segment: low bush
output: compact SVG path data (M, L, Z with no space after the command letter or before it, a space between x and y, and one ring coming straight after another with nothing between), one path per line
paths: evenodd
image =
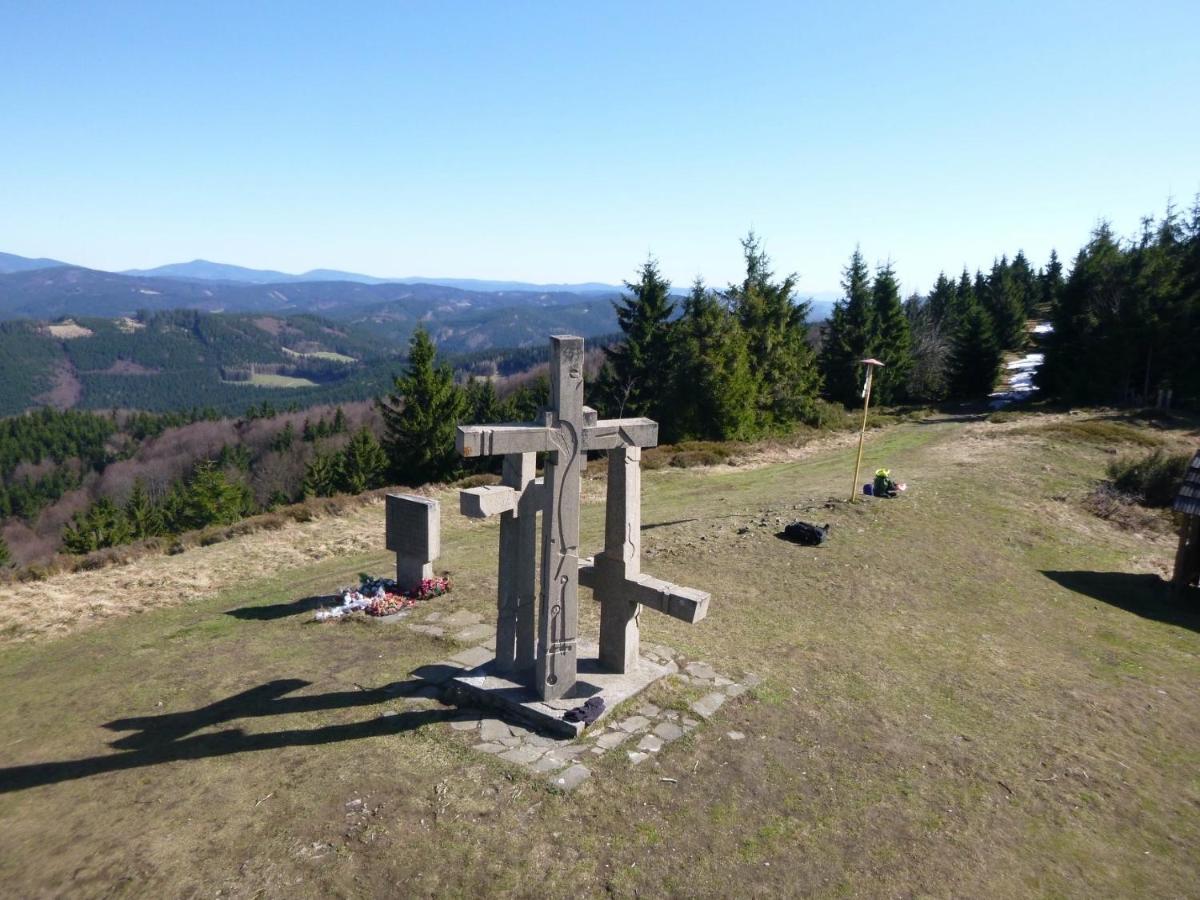
M814 404L813 411L806 419L806 424L819 430L830 431L838 431L851 429L855 427L853 414L846 409L842 404L819 399Z
M1142 505L1150 507L1166 507L1172 504L1179 490L1190 459L1188 454L1168 454L1160 448L1148 455L1140 458L1126 458L1115 460L1108 465L1108 474L1113 486L1117 491L1135 498Z

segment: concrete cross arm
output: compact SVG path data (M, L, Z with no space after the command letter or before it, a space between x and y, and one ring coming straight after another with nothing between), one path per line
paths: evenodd
M461 456L470 458L477 457L551 451L557 449L552 440L554 429L537 425L515 424L481 425L458 426L456 436L456 449Z
M516 509L518 501L517 491L512 487L501 485L490 485L460 490L460 512L465 516L472 518L486 518Z
M711 594L696 589L684 587L643 574L624 580L622 587L629 603L638 603L656 610L674 618L693 624L706 617ZM579 579L581 585L594 589L599 581L593 559L580 560Z
M600 420L585 426L583 444L585 450L610 450L626 447L652 447L658 444L658 423L648 418L638 417L633 418Z
M512 512L516 516L523 506L537 510L544 501L545 491L544 479L538 478L528 483L523 493L530 498L528 506L522 502L522 492L508 485L490 485L460 490L459 494L461 514L471 518L486 518L508 512Z

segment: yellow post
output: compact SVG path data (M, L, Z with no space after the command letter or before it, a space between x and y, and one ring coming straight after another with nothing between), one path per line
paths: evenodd
M873 380L873 371L875 366L882 366L882 363L874 359L869 359L861 361L866 365L866 374L864 390L864 407L862 424L852 487L849 502L854 503L859 490L858 482L862 459L865 436L865 431L868 419L868 411Z

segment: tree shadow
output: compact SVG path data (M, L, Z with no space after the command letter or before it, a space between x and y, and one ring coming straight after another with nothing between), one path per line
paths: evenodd
M236 719L367 706L430 686L424 679L399 682L376 689L290 697L283 696L311 684L298 678L272 681L195 710L151 716L117 719L102 726L112 731L136 731L109 744L125 752L68 760L0 768L0 794L107 773L183 760L203 759L233 754L300 746L310 746L406 732L430 723L449 720L462 713L453 707L401 712L352 723L247 735L240 727L209 734L190 736L195 731Z
M1186 594L1172 597L1171 585L1156 575L1114 572L1070 571L1053 571L1043 570L1043 574L1063 587L1145 618L1170 624L1200 632L1200 607Z
M264 621L278 619L301 613L312 612L324 607L332 607L340 605L341 599L339 595L323 595L302 598L286 603L243 607L226 611L226 614L239 619Z

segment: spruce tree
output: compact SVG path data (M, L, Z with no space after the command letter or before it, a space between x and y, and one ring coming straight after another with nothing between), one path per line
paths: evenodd
M889 263L878 268L872 289L873 318L877 324L877 336L874 342L874 354L886 365L876 373L873 390L879 404L888 405L904 399L909 375L913 365L909 324L900 299L899 288L892 267Z
M351 494L357 494L383 486L385 482L388 463L387 456L371 431L365 425L350 440L339 456L337 464L337 486L339 490Z
M972 302L963 315L953 339L950 363L950 386L953 396L964 399L976 399L985 397L993 391L1001 360L1002 352L989 314L979 302Z
M77 514L62 534L64 549L73 554L85 554L93 551L126 543L130 540L130 532L122 512L109 498L100 498L85 513Z
M606 359L596 386L597 401L603 410L613 416L646 416L660 421L670 413L667 393L674 361L672 357L671 320L676 306L670 296L670 283L660 275L656 261L651 257L640 268L638 281L624 283L628 292L613 304L623 337L621 341L605 349Z
M853 405L859 395L861 360L875 355L878 327L869 271L860 249L856 248L847 267L843 271L843 297L836 302L830 319L825 328L825 335L820 358L820 365L827 397L847 405Z
M742 242L747 274L741 284L730 286L726 296L747 337L751 366L758 376L756 406L759 424L768 428L784 427L812 417L821 383L815 352L808 342L807 315L811 304L795 299L796 274L791 274L776 282L770 268L770 260L752 231Z
M1026 339L1025 323L1026 309L1012 274L1011 267L1006 257L1001 257L993 266L985 286L980 295L992 319L996 337L1003 349L1019 349L1023 347Z
M160 512L150 498L142 479L138 478L135 482L123 510L132 540L140 540L162 533L163 524Z
M229 479L225 473L211 461L204 461L197 466L187 486L180 512L179 530L197 529L214 524L232 524L253 511L253 499L248 488L242 482Z
M503 409L496 392L494 384L490 378L479 379L470 377L465 388L467 416L472 423L485 424L497 423L503 421Z
M756 383L750 367L746 338L738 322L698 278L684 303L681 317L676 327L678 364L674 367L673 415L664 421L664 440L669 442L687 438L718 440L744 439L752 436L755 428L754 406Z
M408 363L404 373L394 379L393 391L377 403L384 421L385 433L383 445L389 460L392 483L418 484L449 479L460 469L460 461L455 448L455 431L466 410L465 394L455 383L449 365L435 365L436 352L432 341L424 328L418 328L411 337Z
M1039 298L1043 314L1049 315L1059 301L1064 284L1063 267L1058 257L1056 250L1052 249L1049 260L1039 279Z
M934 324L940 325L952 318L955 305L956 293L955 283L951 279L947 278L944 272L939 272L938 277L927 299L927 311Z
M302 495L304 499L333 496L337 489L338 467L333 456L327 453L318 452L313 457L306 468L305 474L302 482Z
M1036 276L1022 249L1018 251L1010 266L1010 273L1015 290L1019 297L1025 318L1034 317L1039 301L1039 288Z

